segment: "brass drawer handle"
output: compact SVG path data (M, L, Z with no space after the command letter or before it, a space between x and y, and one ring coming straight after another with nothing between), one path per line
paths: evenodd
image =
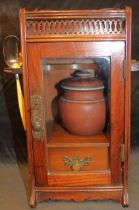
M74 156L73 158L69 158L68 156L64 156L64 165L66 166L70 166L73 171L80 171L81 168L88 165L91 160L91 157L87 156L82 159L78 156Z

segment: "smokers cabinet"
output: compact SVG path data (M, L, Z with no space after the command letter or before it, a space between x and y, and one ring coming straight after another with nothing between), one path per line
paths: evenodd
M130 75L131 53L131 10L128 6L125 10L115 9L89 10L83 10L53 11L45 10L41 11L37 10L32 11L20 10L21 42L23 62L23 79L25 104L26 126L28 153L29 177L29 203L31 207L35 207L37 203L48 199L57 200L73 200L77 201L88 200L113 200L121 203L126 207L128 204L128 165L130 142ZM105 126L103 130L95 135L76 135L69 132L62 124L60 120L57 100L60 93L58 91L58 85L60 81L71 76L77 69L92 69L104 82L104 92L106 103L106 115ZM90 116L86 116L85 123L89 121Z

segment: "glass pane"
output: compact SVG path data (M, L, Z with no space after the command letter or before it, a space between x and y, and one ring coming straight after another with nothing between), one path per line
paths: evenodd
M48 59L44 58L40 61L42 62L43 76L44 99L45 103L46 128L47 138L48 156L50 156L52 160L51 153L54 153L53 149L57 143L61 145L64 144L70 144L72 149L76 144L80 143L80 147L85 143L91 144L96 142L96 144L101 143L105 144L104 151L105 155L104 164L100 165L98 164L94 165L94 170L105 170L109 169L109 151L110 141L109 137L110 131L110 113L109 115L110 109L110 57L84 57L82 58L74 58L70 59L64 58L52 58ZM82 68L86 74L89 68L89 71L95 72L95 78L102 80L104 85L103 94L105 99L106 109L106 113L105 124L104 129L95 135L77 135L71 132L63 125L63 121L61 119L59 108L59 100L64 94L61 88L62 81L68 78L72 78L74 74L77 70L81 70ZM50 164L49 169L52 170L51 166L54 164ZM62 170L67 170L63 165ZM85 125L85 121L80 123ZM77 148L82 151L83 148ZM94 121L93 124L97 124ZM83 169L87 171L87 168ZM66 151L69 152L68 148ZM78 119L78 113L77 116Z

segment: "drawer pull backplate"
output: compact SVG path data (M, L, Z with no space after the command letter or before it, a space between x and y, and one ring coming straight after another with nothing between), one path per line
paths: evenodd
M73 171L80 171L81 168L88 165L91 160L91 157L87 156L81 159L79 156L75 156L71 158L67 157L69 156L64 156L64 165L66 166L70 166Z

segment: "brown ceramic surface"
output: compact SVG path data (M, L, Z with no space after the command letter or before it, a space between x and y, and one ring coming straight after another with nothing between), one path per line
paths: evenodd
M95 77L91 70L79 70L74 73L73 77L65 79L62 83L61 86L63 88L64 92L63 96L59 99L59 111L62 122L64 127L69 131L74 134L79 135L94 135L100 132L104 129L105 123L106 108L104 96L104 88L103 81Z
M105 101L102 101L98 103L90 102L81 103L77 102L76 103L63 100L63 98L60 98L59 103L59 110L61 118L62 121L65 128L72 133L78 135L93 135L98 133L104 129L105 123L106 108Z
M67 90L69 91L64 91L63 97L66 99L73 100L95 100L102 99L104 96L104 94L102 90L90 91L73 91Z

